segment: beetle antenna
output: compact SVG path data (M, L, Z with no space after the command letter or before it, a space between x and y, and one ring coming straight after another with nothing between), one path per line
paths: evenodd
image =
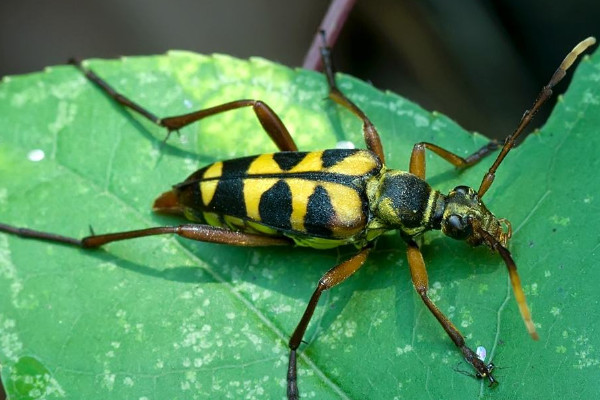
M535 328L522 286L516 265L511 255L509 250L505 247L494 237L477 225L474 227L483 238L490 243L490 248L498 252L503 259L507 267L514 295L520 311L523 320L530 335L534 340L538 340L539 338Z
M589 37L576 45L571 52L567 55L553 75L547 85L543 87L531 109L525 111L515 131L507 137L500 153L489 170L484 176L477 195L481 198L487 191L493 182L495 177L495 172L510 150L514 147L516 139L521 135L535 114L539 109L552 94L552 89L566 74L567 70L586 49L596 43L595 37Z
M539 338L534 325L521 284L515 263L508 249L499 244L497 247L498 252L504 260L508 269L510 279L514 294L523 320L530 335L534 340L538 340Z

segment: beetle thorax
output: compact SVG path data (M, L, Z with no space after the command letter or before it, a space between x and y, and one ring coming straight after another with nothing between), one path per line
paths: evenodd
M383 231L397 229L405 236L412 237L432 229L439 229L445 204L444 197L441 193L432 189L427 182L414 175L404 171L396 170L385 170L378 176L373 178L369 184L367 190L370 204L371 218L368 228L372 231Z

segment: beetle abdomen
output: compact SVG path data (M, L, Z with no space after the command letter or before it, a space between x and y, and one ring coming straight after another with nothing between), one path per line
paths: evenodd
M372 151L337 149L314 152L285 152L247 157L214 163L197 171L173 189L178 205L188 218L204 221L212 225L227 226L232 229L290 236L302 244L312 245L308 237L347 241L351 241L354 236L364 230L368 217L368 206L366 192L366 182L381 170L381 163Z

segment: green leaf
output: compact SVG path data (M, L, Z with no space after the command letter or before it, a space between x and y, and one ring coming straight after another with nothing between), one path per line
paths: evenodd
M476 379L435 319L414 292L401 239L395 233L381 238L367 264L345 283L324 294L300 349L299 385L303 398L329 399L502 398L572 398L574 387L582 398L594 397L600 365L599 309L597 296L600 211L599 155L600 145L600 53L582 62L568 93L558 104L549 122L509 155L485 201L495 214L511 220L515 232L511 246L541 339L536 343L529 338L519 315L502 261L484 248L473 249L433 232L425 235L423 250L429 273L432 298L466 336L470 347L484 345L498 367L496 377L502 384L492 389ZM63 398L84 399L129 399L284 398L289 339L322 273L354 253L351 247L328 251L305 249L247 249L192 242L172 237L157 237L114 243L101 250L87 251L0 234L0 357L2 380L11 399ZM179 222L151 214L152 199L198 168L216 160L275 151L250 110L237 110L202 121L163 142L165 131L122 109L68 65L36 74L5 78L0 85L0 222L77 237L88 235L90 225L98 234ZM209 57L175 51L163 56L90 61L88 66L134 100L161 116L174 115L240 98L260 98L276 109L302 150L329 148L346 139L363 148L360 121L326 99L326 81L320 74L286 68L260 59L243 61L224 56ZM413 143L431 141L464 156L486 143L485 137L467 133L446 117L426 111L394 94L380 92L357 79L341 76L339 85L371 118L381 133L389 168L406 169ZM461 183L477 187L491 160L461 173L428 153L428 182L443 192ZM33 150L41 150L45 158L36 162ZM523 110L516 106L515 122Z

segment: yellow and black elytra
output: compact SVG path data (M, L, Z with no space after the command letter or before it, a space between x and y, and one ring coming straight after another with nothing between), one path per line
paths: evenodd
M475 164L500 146L494 140L470 156L463 158L431 143L422 142L415 145L411 155L408 172L390 169L385 166L384 152L376 129L366 115L336 87L328 48L322 50L330 98L362 119L366 150L329 150L300 153L283 123L269 106L258 100L239 100L179 116L159 118L117 92L93 72L75 63L88 78L118 102L171 132L203 118L237 108L252 107L261 124L281 152L222 161L206 166L158 197L154 204L154 211L184 216L194 222L176 226L165 226L90 236L80 239L0 223L0 231L31 239L41 240L84 248L95 248L111 242L161 234L174 234L194 240L242 246L300 245L316 248L328 248L348 244L356 246L358 252L348 260L330 269L320 280L289 342L290 353L287 375L287 395L290 400L299 398L296 368L296 353L322 292L341 283L364 264L376 238L386 231L397 230L407 244L407 256L414 288L479 377L488 379L491 385L497 382L492 374L493 364L485 364L465 342L464 337L428 296L428 278L423 257L415 239L426 231L440 230L449 237L465 241L472 246L485 245L501 256L507 267L518 306L527 329L533 339L538 338L511 254L507 248L511 233L510 223L493 215L481 200L494 181L496 171L537 110L552 95L552 89L582 52L596 42L590 37L581 42L569 53L541 92L530 110L526 111L515 131L507 137L496 159L484 177L477 192L468 186L458 186L445 195L431 188L425 180L425 150L430 150L458 168L465 168Z
M349 150L335 149L315 152L284 152L247 157L214 163L194 173L182 183L174 186L173 190L164 194L155 202L154 209L159 212L181 212L189 219L243 232L288 237L300 245L322 248L329 248L353 242L361 248L366 242L363 237L369 216L367 185L381 170L382 164L373 153L365 150Z

